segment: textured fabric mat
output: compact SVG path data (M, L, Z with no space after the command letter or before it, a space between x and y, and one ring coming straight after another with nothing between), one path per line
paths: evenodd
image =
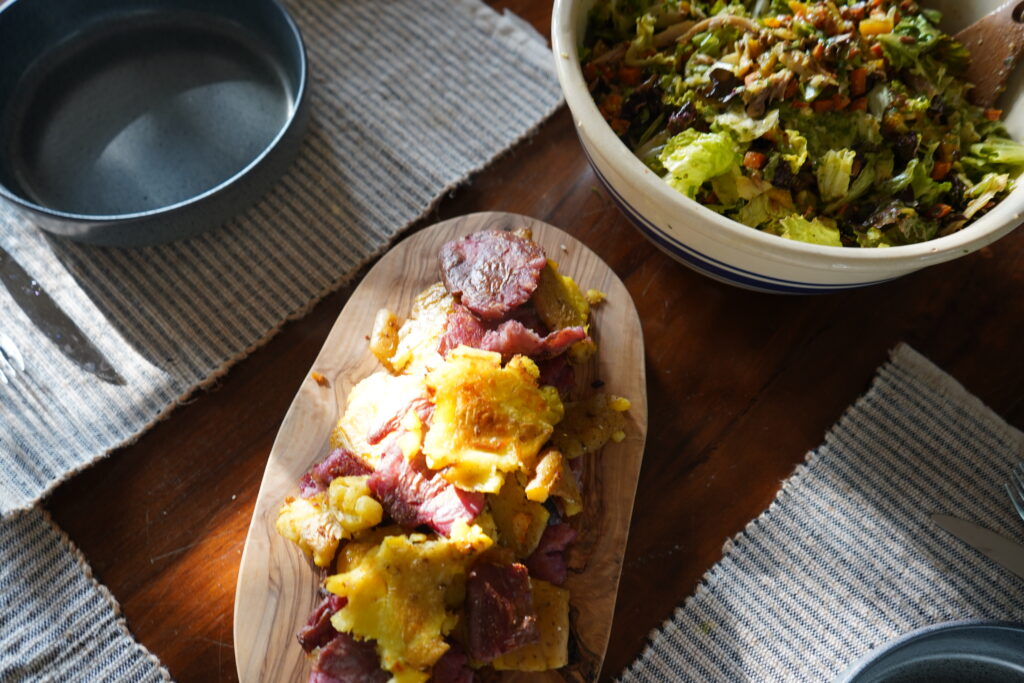
M41 510L34 509L21 515L17 513L0 520L0 632L0 681L114 681L132 683L171 680L156 658L131 637L119 612L118 605L106 590L95 581L80 554Z
M622 681L829 681L874 647L921 626L968 618L1024 621L1024 582L934 526L927 514L937 511L972 520L1024 543L1024 524L1017 518L1002 487L1014 462L1024 457L1024 435L1001 420L960 385L912 349L902 344L878 373L868 392L847 411L818 448L785 484L771 507L726 546L723 559L705 575L698 589L650 639L649 646L621 677Z
M311 125L295 164L265 199L224 227L185 242L133 251L90 247L47 237L5 207L0 207L0 243L70 315L128 383L122 387L104 383L67 360L34 326L0 286L0 332L13 339L28 367L0 390L0 513L28 507L63 478L133 438L191 392L268 339L286 319L302 314L316 300L344 283L403 228L426 213L441 196L528 133L559 105L561 98L550 53L542 37L514 15L500 16L478 0L293 0L287 3L302 31L310 58Z

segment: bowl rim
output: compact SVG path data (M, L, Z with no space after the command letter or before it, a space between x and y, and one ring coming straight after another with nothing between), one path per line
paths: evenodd
M578 55L577 33L573 15L582 0L555 0L552 13L551 37L557 75L569 108L576 119L577 134L606 158L614 160L624 178L674 215L696 219L688 223L688 228L699 232L705 238L779 262L795 265L841 269L875 270L889 272L901 265L911 265L916 268L948 261L980 249L1015 229L1024 215L1024 183L1019 182L1011 194L984 216L958 232L921 243L880 248L856 248L821 245L781 238L739 223L677 192L648 169L617 136L601 115L584 81ZM659 227L659 232L670 237L675 236Z
M288 116L275 135L257 155L241 169L218 184L196 195L172 204L137 212L113 214L87 214L63 211L42 205L12 192L0 182L0 197L20 207L44 216L72 223L100 223L111 224L128 223L142 219L156 218L205 201L225 192L262 163L280 144L282 140L299 121L308 90L308 57L305 43L297 23L280 0L266 0L278 11L283 26L287 28L292 44L298 48L298 80L291 89L294 93L291 109ZM5 4L4 0L0 0L0 16L24 0L11 0Z

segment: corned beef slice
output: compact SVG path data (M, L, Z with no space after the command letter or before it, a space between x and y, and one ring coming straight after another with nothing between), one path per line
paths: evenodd
M469 666L468 657L457 644L452 643L450 647L434 665L429 683L473 683L476 679L475 671Z
M587 334L582 326L564 328L543 336L517 319L506 320L497 325L484 323L463 306L456 304L448 317L438 350L442 355L462 344L472 347L500 353L506 361L517 353L536 359L550 358L560 355L575 343L587 338Z
M475 233L447 243L440 250L439 258L442 278L450 294L461 296L461 303L483 319L494 321L504 318L509 312L529 300L537 286L541 272L547 261L539 245L508 232L495 230Z
M324 645L337 634L330 621L331 616L347 604L347 598L331 594L326 597L311 614L305 626L298 632L297 637L302 648L308 653L316 648Z
M356 456L346 449L338 448L333 451L320 463L312 467L309 472L302 477L299 482L300 494L303 498L308 498L327 489L332 479L341 476L356 476L369 474L371 470Z
M483 662L491 661L497 656L538 640L539 633L532 604L532 594L527 568L519 563L503 566L482 562L475 565L468 575L465 614L468 637L468 653L472 659Z
M463 491L452 485L437 473L426 467L420 455L413 463L408 460L398 445L399 433L394 436L367 482L372 493L392 519L403 527L412 528L425 524L445 536L449 534L454 523L460 519L471 522L477 517L484 507L485 499L483 494Z
M524 562L531 576L559 586L564 585L567 578L567 566L565 556L565 551L576 539L577 533L572 527L564 523L549 525L545 530L536 549Z
M373 643L368 641L358 641L345 632L338 634L321 648L313 665L308 683L386 683L391 677L389 673L380 668L380 661Z

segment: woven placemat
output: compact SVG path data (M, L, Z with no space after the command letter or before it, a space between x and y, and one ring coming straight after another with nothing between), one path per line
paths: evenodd
M562 102L550 52L543 38L514 15L499 15L477 0L292 0L288 5L305 38L309 55L311 125L296 162L266 198L225 226L197 238L160 247L132 250L103 249L47 237L5 206L0 208L0 244L73 318L128 383L124 386L108 385L70 362L39 332L0 286L0 328L20 350L28 367L7 386L0 385L0 513L28 507L62 479L137 436L194 391L271 337L286 319L302 315L318 299L347 282L361 265L384 250L402 229L426 214L437 200L527 134Z
M1003 487L1015 462L1024 458L1024 434L1008 425L950 377L910 347L901 344L878 373L869 390L845 413L820 446L783 486L775 502L743 532L726 544L723 559L704 576L698 589L650 639L645 651L620 677L625 682L680 681L830 681L877 645L920 627L964 618L1024 621L1024 582L934 526L927 515L937 511L972 520L1024 543L1024 524L1015 516Z

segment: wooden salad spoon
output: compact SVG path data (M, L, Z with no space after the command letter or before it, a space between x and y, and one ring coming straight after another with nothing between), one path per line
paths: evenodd
M975 85L969 97L975 105L985 107L992 107L1005 88L1007 80L1015 68L1024 49L1024 2L1014 0L1005 4L956 34L955 38L967 48L971 55L971 61L964 78Z

